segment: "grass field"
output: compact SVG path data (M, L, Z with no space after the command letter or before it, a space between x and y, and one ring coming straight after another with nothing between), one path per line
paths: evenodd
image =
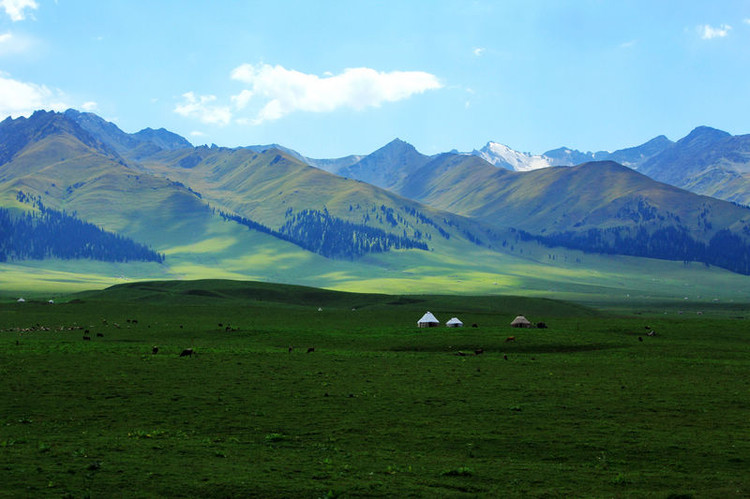
M255 496L265 497L406 496L747 497L750 493L750 357L748 349L750 309L746 305L707 303L700 314L666 302L640 315L620 316L568 303L533 298L356 294L265 284L222 281L138 283L63 297L54 305L38 302L0 304L0 496L20 497L214 497ZM415 322L428 309L443 322L454 316L479 327L418 329ZM507 324L520 313L549 325L549 329L512 330ZM196 352L191 358L178 355L189 346Z

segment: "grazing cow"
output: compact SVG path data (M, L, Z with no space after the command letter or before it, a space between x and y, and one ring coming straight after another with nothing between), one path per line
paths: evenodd
M656 336L656 335L655 331L652 330L647 333L647 336L652 337Z
M457 351L454 355L461 356L466 356L466 353L465 353L461 351Z
M183 329L183 325L181 323L179 326L180 329Z
M474 328L478 328L478 324L477 323L473 323L472 326Z
M545 322L538 322L537 324L537 328L541 329L545 329L548 328L548 327Z
M90 341L91 339L91 337L87 335L85 335L81 338L86 341Z
M638 339L639 342L642 342L643 340L641 336L639 336Z
M475 349L474 354L476 355L480 355L484 353L484 350L481 348L477 348L479 349Z
M99 337L104 337L103 333L96 333L96 336Z
M315 348L314 347L310 347L307 349L307 353L310 353L315 351Z
M643 327L645 328L644 329L648 330L652 329L651 326L647 325Z
M184 349L179 355L181 357L190 356L190 357L192 356L194 352L192 348L186 348L188 349Z
M223 323L218 323L218 327L221 327L219 328L223 327Z
M506 355L503 356L504 360L508 361L506 360L508 360L508 356Z
M290 354L293 350L293 347L291 346L288 347L288 351Z
M152 349L152 355L154 355L158 353L159 349L157 346L154 346Z
M515 336L510 336L506 338L505 342L515 342L516 340Z

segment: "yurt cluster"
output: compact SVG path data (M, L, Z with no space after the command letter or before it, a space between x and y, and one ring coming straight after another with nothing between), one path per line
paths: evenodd
M441 324L432 312L427 311L417 322L418 328L436 327ZM535 326L525 317L519 314L510 324L509 326L521 328L530 328ZM463 322L455 316L446 322L446 327L463 327ZM544 328L547 326L540 322L536 327Z

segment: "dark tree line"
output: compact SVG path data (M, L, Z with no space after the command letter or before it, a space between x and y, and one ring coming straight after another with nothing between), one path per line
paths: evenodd
M88 259L113 262L144 261L164 262L164 256L133 240L104 230L65 213L46 208L39 201L40 213L15 214L6 208L0 208L0 261L53 258L66 259Z
M570 231L547 235L535 235L519 230L520 237L524 240L535 240L547 246L560 246L594 253L615 254L671 260L694 261L721 267L734 272L750 275L750 246L746 240L727 229L719 231L707 243L694 239L686 228L670 226L651 231L641 228L616 227L604 229L591 229L579 232Z
M407 237L394 235L379 229L346 221L330 215L327 211L305 210L296 214L290 209L285 214L287 219L283 226L277 231L247 218L222 212L218 212L222 218L239 223L251 229L266 233L297 245L307 250L329 258L354 258L370 253L384 252L393 249L428 249L427 244Z
M338 258L351 258L361 256L368 253L376 253L388 251L392 249L415 249L428 250L427 244L407 237L394 235L379 229L353 223L331 216L327 211L303 210L290 217L279 231L289 237L302 247L327 257Z

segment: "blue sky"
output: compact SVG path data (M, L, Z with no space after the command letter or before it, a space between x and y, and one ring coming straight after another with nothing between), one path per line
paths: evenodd
M35 109L76 109L93 111L129 132L164 127L182 135L195 144L214 143L223 146L279 143L309 156L323 158L369 153L398 136L424 153L480 148L490 139L524 152L540 153L563 145L583 150L611 150L640 144L661 133L676 141L698 125L708 125L736 134L750 133L750 1L572 1L369 0L349 1L280 1L0 0L0 117L27 115Z

